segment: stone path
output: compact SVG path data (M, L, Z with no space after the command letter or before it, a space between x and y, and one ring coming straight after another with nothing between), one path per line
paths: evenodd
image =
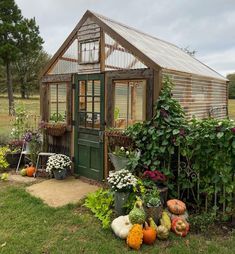
M57 207L66 205L70 203L76 203L85 196L89 193L92 192L96 191L99 187L98 186L87 183L73 177L69 177L64 180L58 180L54 179L46 180L42 182L38 183L36 183L26 188L27 191L34 196L42 199L48 205L53 207Z

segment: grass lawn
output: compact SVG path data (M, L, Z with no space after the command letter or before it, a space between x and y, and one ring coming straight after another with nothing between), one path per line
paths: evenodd
M116 238L110 230L103 230L99 222L84 208L80 205L70 205L60 208L51 208L43 204L40 200L30 196L25 190L23 186L6 186L9 184L0 182L0 216L1 220L0 233L0 253L11 254L35 254L40 253L49 254L58 254L63 253L67 254L84 253L90 254L101 253L114 254L137 253L128 249L124 241ZM171 234L170 239L164 242L157 241L153 246L149 246L143 245L138 253L163 253L181 254L194 253L218 253L235 254L235 233L228 235L217 235L212 231L207 231L206 236L189 234L186 238L179 238Z
M8 99L5 97L7 96L1 96L0 99L0 136L5 136L5 137L9 136L11 129L11 123L13 118L8 115ZM39 96L36 96L30 99L25 99L15 98L15 105L24 104L26 109L28 112L30 114L39 116L40 115Z

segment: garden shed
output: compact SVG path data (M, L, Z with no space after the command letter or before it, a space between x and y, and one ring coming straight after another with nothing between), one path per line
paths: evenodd
M188 118L195 116L199 118L206 118L210 116L218 118L223 118L227 116L227 80L218 73L174 45L90 11L87 11L45 68L42 74L40 87L41 99L41 119L50 125L51 122L63 123L56 130L56 123L48 129L46 141L48 151L60 152L70 155L74 162L74 173L93 179L102 180L107 174L108 168L107 149L104 132L110 128L123 129L137 122L151 119L153 112L153 106L159 95L164 75L169 75L175 85L173 92L174 97L180 102L185 111Z

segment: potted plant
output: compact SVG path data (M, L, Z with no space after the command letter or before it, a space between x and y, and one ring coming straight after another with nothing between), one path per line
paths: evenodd
M138 161L139 156L139 152L130 150L126 149L128 148L120 147L116 146L114 151L110 153L109 152L109 157L116 171L117 170L123 169L128 167L128 165L131 161ZM136 160L135 159L136 157Z
M121 215L124 214L124 210L123 205L127 202L130 192L132 192L137 183L137 179L130 171L125 169L120 169L122 170L114 171L110 171L109 176L107 180L111 188L114 192L114 204L117 215Z
M145 191L142 198L144 202L144 206L147 217L152 217L157 224L162 214L163 209L160 197L160 195L159 191L156 186L154 186L151 188L149 188L149 181L146 185L146 181L145 183L144 181Z
M30 130L26 132L24 136L24 140L26 144L26 151L28 151L30 158L31 161L34 166L36 165L36 161L37 161L38 154L41 150L42 144L42 136L39 131L40 130L34 131L30 131Z
M13 140L15 141L11 141L7 147L6 145L6 149L5 156L6 160L11 168L12 168L16 167L20 157L21 150L23 145L23 141L21 140Z
M46 171L54 175L55 179L60 180L65 179L67 171L67 167L68 169L70 167L72 162L71 161L69 157L63 154L56 154L49 157L47 163Z
M147 170L149 169L145 170L142 176L142 177L144 180L148 180L154 183L157 187L160 193L160 195L161 201L163 205L166 203L167 198L168 188L166 186L167 178L161 171L157 170Z

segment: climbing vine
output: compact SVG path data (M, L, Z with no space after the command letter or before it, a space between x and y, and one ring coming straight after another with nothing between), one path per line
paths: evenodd
M214 208L215 212L222 205L225 212L225 205L228 212L232 207L232 195L235 189L234 177L235 157L235 125L232 120L225 119L221 120L211 118L203 120L194 119L188 121L180 104L172 96L172 91L173 85L169 77L164 77L163 88L155 106L155 114L151 121L141 123L137 123L126 130L126 134L134 140L136 146L140 149L141 153L138 166L135 171L153 170L157 169L163 172L168 178L168 186L173 195L177 195L177 187L181 186L181 190L195 187L200 180L200 185L198 189L198 206L200 206L201 202L205 202L206 211L209 208ZM198 177L194 182L183 171L177 176L173 170L179 166L180 161L184 161L187 165Z

